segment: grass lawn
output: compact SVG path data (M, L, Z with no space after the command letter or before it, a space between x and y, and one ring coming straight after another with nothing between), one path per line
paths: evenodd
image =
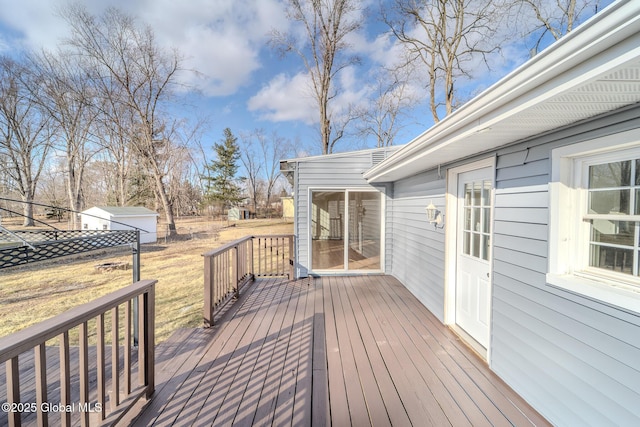
M202 219L186 219L177 223L180 240L165 243L162 239L156 244L143 244L141 254L141 279L158 279L156 287L156 343L165 340L179 327L198 327L202 325L203 303L203 263L202 254L225 243L248 235L293 233L293 223L281 220L250 220L234 222L236 226L226 227L227 223L209 222ZM62 258L18 268L0 270L0 336L4 336L34 324L130 284L132 280L132 269L101 272L94 268L96 264L107 262L125 262L131 264L131 253L128 247L104 251L98 251L77 256Z

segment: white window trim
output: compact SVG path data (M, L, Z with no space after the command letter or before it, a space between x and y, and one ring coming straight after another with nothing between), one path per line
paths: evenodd
M640 313L640 278L595 268L588 268L589 244L589 223L583 220L587 212L587 190L585 184L584 170L589 164L613 161L622 155L640 158L640 129L627 131L552 150L552 177L549 188L550 195L549 242L549 271L546 277L547 283L551 286L634 313Z

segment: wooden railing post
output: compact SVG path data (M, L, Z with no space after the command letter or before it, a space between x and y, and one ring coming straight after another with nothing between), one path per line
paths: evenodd
M213 256L205 255L204 260L204 327L208 328L213 326L214 319L213 318L213 303L214 287L212 269L213 265Z
M97 387L97 402L99 405L99 413L100 421L104 420L106 416L106 401L105 397L106 391L106 374L105 351L105 328L104 324L105 318L103 312L96 317L96 365Z
M152 287L143 297L145 305L144 316L145 341L144 346L145 352L147 355L144 368L145 372L145 377L146 395L147 399L151 397L155 390L155 288Z
M47 364L46 357L46 346L44 342L34 348L35 354L35 365L36 387L36 399L37 407L41 409L47 401L47 377L46 368ZM38 410L37 417L38 426L48 426L48 413L45 411Z
M295 236L291 235L288 237L289 251L289 279L294 281L295 277L295 254L294 241L294 237Z
M112 343L111 354L112 365L111 374L112 372L111 381L111 395L109 400L110 402L111 412L115 411L120 403L120 374L119 347L120 346L119 339L119 311L117 306L112 309L111 330L111 339Z
M19 372L18 357L16 356L6 361L7 402L11 407L20 402L20 387ZM13 411L11 410L7 412L9 427L17 427L21 426L21 415L19 411Z
M239 250L238 245L235 245L233 249L234 249L234 259L232 262L232 277L235 281L235 297L237 300L240 296L240 290L239 263Z
M80 383L79 387L80 391L80 404L84 407L89 404L89 372L88 349L88 332L87 321L81 323L79 329L79 379ZM89 425L89 411L81 411L81 425L84 427Z
M70 349L69 332L65 330L60 337L60 402L63 407L71 404L71 378L70 356L69 347ZM61 411L61 425L67 427L71 426L71 412L67 411Z
M250 269L249 273L253 276L255 277L255 273L254 252L254 242L255 238L256 237L252 236L250 241L249 242L249 251L248 258L249 256Z

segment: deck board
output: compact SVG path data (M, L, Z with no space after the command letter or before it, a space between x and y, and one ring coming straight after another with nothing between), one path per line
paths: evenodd
M280 278L260 279L245 288L239 300L209 329L181 329L156 349L156 392L133 425L176 426L188 425L241 426L292 425L417 426L550 425L490 370L486 363L463 343L450 329L443 325L394 278L381 275L308 278L292 281ZM56 396L57 352L50 351L47 359L50 396ZM35 417L26 417L22 425L35 425ZM20 373L31 382L33 373L27 369ZM26 390L22 396L32 396Z
M356 320L354 308L348 294L347 289L351 289L353 286L343 286L339 283L334 282L332 285L332 290L336 290L340 296L341 306L341 310L344 314L344 329L349 335L343 334L346 341L340 343L341 348L344 346L351 347L354 365L360 379L359 384L364 406L364 414L358 416L360 417L368 416L371 423L382 426L390 426L391 424L375 375L372 360L365 347L361 331L363 325ZM380 370L384 370L384 366L380 366L376 367ZM357 420L362 418L355 418L352 414L352 420ZM347 381L347 385L356 383Z
M549 425L546 421L491 372L485 363L429 312L395 278L381 276L327 277L289 281L276 279L258 280L233 317L220 326L199 359L192 362L193 371L175 392L188 398L165 400L161 411L172 415L158 414L159 425L361 425L455 425Z

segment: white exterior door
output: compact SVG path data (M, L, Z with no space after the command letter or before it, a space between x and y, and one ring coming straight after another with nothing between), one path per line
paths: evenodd
M455 316L455 323L486 349L489 344L491 285L490 243L491 231L491 209L493 174L493 168L489 167L458 174L457 193L457 218Z

